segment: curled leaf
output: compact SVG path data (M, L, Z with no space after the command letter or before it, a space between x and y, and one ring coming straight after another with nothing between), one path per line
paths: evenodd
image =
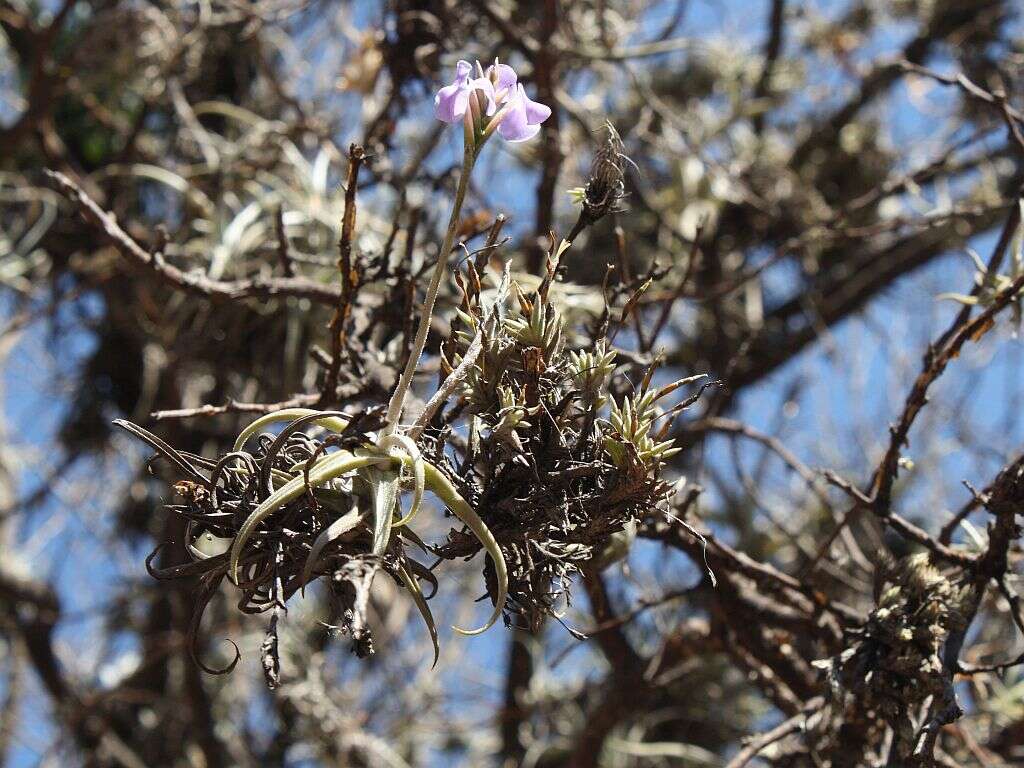
M347 423L347 415L339 411L310 411L310 412L291 421L277 436L266 451L260 472L260 488L267 488L269 492L271 482L270 478L271 466L275 458L291 435L311 422L315 422L322 425L325 420L335 418L339 420L335 427L342 423Z
M424 594L425 599L430 600L436 593L439 585L437 578L431 570L426 566L412 558L407 557L407 561L408 567L412 575L418 579L427 582L431 588L430 594Z
M148 574L156 580L173 580L188 577L201 576L210 572L213 563L209 561L193 561L161 568L155 566L154 562L165 547L170 543L162 541L147 557L144 564ZM227 560L227 553L216 556L221 562L216 564L223 565Z
M208 479L199 473L191 463L181 453L147 430L129 421L122 419L115 419L112 423L147 443L166 459L178 468L182 473L204 485L208 484Z
M209 667L200 658L198 645L199 639L199 629L205 609L216 593L223 576L223 572L214 572L202 578L187 633L188 649L193 661L202 669L209 674L216 675L225 675L231 673L241 658L241 654L237 644L228 638L224 640L233 646L234 654L233 658L225 667L219 668Z

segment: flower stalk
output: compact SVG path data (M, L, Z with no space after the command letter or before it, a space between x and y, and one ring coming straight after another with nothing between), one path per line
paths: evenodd
M457 188L446 233L420 313L417 329L408 359L388 406L382 437L394 434L398 427L409 391L425 345L440 284L454 245L461 212L475 160L486 141L496 133L511 142L525 141L536 135L541 125L551 114L550 108L529 99L514 70L497 61L485 71L477 61L475 68L466 61L458 61L455 82L439 90L435 97L435 117L446 123L462 122L464 131L464 155Z
M425 346L434 307L443 275L448 263L448 258L454 247L462 207L464 203L472 170L475 162L477 145L475 139L475 130L469 110L464 123L466 132L463 162L447 229L423 303L410 355L389 403L382 435L389 435L395 432L401 418L406 398Z

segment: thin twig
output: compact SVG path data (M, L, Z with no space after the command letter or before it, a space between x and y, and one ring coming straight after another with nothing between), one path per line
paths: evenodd
M875 489L873 500L873 512L884 517L888 515L891 499L892 488L898 473L901 447L906 443L909 432L919 412L927 402L927 393L930 387L943 372L950 361L957 356L968 341L977 340L992 327L995 317L1016 299L1024 287L1024 274L1006 288L995 295L990 305L969 323L963 312L959 314L951 327L938 343L931 346L925 355L923 371L919 375L907 397L902 413L896 425L892 428L889 446L876 471L872 485ZM1019 222L1020 206L1011 206L1011 213L1003 233L1013 231ZM1002 237L996 251L1001 251Z
M345 339L347 321L350 315L354 298L362 277L362 266L352 259L352 243L354 235L357 209L356 196L359 170L365 158L365 153L362 147L354 143L350 145L341 234L339 242L339 257L338 266L340 274L341 290L329 330L332 345L330 366L325 377L321 391L321 403L328 403L335 398L343 353L346 349Z
M413 440L417 439L430 424L438 410L457 389L475 364L482 349L482 334L478 332L471 343L458 366L448 375L428 402L408 433Z
M114 215L103 210L70 178L58 171L46 170L46 175L78 210L84 219L102 232L122 254L134 263L147 269L174 288L214 300L232 301L244 299L305 298L324 304L336 304L340 295L339 289L304 278L255 278L231 281L213 280L202 274L187 273L167 263L163 258L149 252L121 228Z
M202 416L206 417L232 413L268 413L287 408L307 406L315 404L320 396L316 394L301 394L284 401L273 403L253 403L230 400L221 406L208 404L193 408L166 410L157 411L149 414L150 418L155 421L192 418Z
M278 206L275 212L275 232L277 239L277 254L285 275L288 277L294 277L295 273L294 265L289 250L289 244L284 223L283 206Z
M725 768L742 768L746 765L765 749L775 743L803 729L805 723L808 717L823 706L824 701L820 696L808 702L801 712L784 721L774 728L752 738L742 750L727 764Z

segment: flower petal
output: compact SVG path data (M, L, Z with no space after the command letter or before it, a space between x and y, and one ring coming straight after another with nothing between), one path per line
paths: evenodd
M505 139L512 142L524 141L534 137L539 132L539 124L550 116L551 110L546 106L532 101L528 98L521 83L507 102L509 111L497 128L497 132Z
M547 106L529 99L523 90L521 95L524 103L527 120L530 125L538 125L550 117L552 112L551 108ZM518 86L522 91L522 85Z
M435 118L447 123L460 122L468 106L468 91L469 77L472 71L472 65L464 60L460 60L456 67L456 77L451 85L441 88L435 96Z
M497 91L508 90L510 93L514 91L517 84L517 75L512 67L506 64L499 64L488 67L486 75L494 82Z
M502 131L503 126L499 126L498 132L501 133L506 140L512 143L516 143L526 141L535 137L540 130L540 126L526 124L513 135L505 135Z
M468 106L468 91L465 86L457 83L440 89L435 98L435 118L447 123L460 122Z
M508 111L498 125L497 132L508 141L516 142L526 140L536 134L537 130L532 130L528 123L524 102L518 91L505 107Z

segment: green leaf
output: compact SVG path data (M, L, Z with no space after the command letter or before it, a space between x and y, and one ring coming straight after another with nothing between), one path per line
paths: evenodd
M378 447L386 452L391 453L397 448L405 451L411 461L414 474L414 482L413 497L409 512L395 523L395 527L402 527L408 525L414 519L420 508L424 494L425 486L425 462L418 447L409 436L398 434L391 434L383 437L378 444Z
M335 520L316 537L304 566L301 579L301 592L303 597L306 584L311 580L312 572L321 553L326 546L343 535L353 530L362 520L362 515L357 508L353 507L351 511Z
M439 656L439 642L437 628L431 611L417 581L407 570L403 564L399 569L401 580L411 594L415 604L428 629L433 646L434 654L432 668L436 666Z
M262 431L268 425L276 422L289 421L306 416L311 416L319 412L313 409L299 408L289 408L270 413L257 419L244 429L236 439L233 450L237 451L241 450L250 437ZM339 416L325 416L320 419L316 419L315 423L332 431L340 433L347 427L349 421Z
M951 300L965 305L974 306L979 303L979 297L961 294L953 292L948 292L935 296L936 300Z
M399 483L399 474L393 470L381 471L370 468L365 471L365 480L370 486L373 507L374 521L372 552L375 556L382 556L387 549L391 534L395 507L398 499Z
M462 497L443 473L427 461L425 467L426 481L428 488L436 494L460 520L466 524L478 539L494 562L498 591L493 612L484 626L474 630L464 630L457 627L452 627L457 633L465 635L478 635L489 629L500 618L508 592L508 578L506 564L499 546L485 523Z

